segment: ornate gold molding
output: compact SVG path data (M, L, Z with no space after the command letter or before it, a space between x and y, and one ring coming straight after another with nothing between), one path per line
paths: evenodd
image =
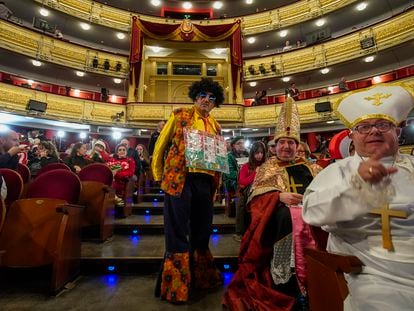
M192 104L178 104L132 103L125 105L118 105L79 99L52 94L7 84L0 82L0 109L25 115L27 102L32 99L49 103L44 118L63 119L70 121L113 126L113 116L124 111L124 116L118 125L134 128L155 127L159 120L167 120L173 109L185 106L189 106ZM211 111L213 115L223 126L262 127L274 126L280 110L280 105L271 105L248 107L237 105L224 105ZM301 124L307 124L325 121L327 117L315 112L315 103L329 101L334 104L343 94L343 93L298 102L298 107ZM414 76L399 81L414 89Z
M330 40L325 43L298 50L255 59L246 60L244 65L245 75L245 81L257 80L283 76L316 69L344 62L373 54L391 47L396 46L414 39L414 33L412 25L414 24L414 10L410 10L398 16L369 28L365 28L351 34L336 39ZM369 37L373 37L375 41L375 46L368 49L361 49L360 40ZM266 70L266 74L261 74L259 70L260 65L264 66ZM256 73L253 75L247 70L252 65ZM272 63L276 66L276 71L271 70Z
M342 8L357 1L358 0L302 0L280 8L244 16L242 17L243 35L250 35L282 28L309 20L328 13ZM133 13L89 0L34 0L37 2L70 15L105 26L129 32L130 28L131 15L135 15L144 20L160 23L171 24L179 23L179 21L146 15ZM227 24L235 21L240 17L234 17L230 18L210 20L206 21L193 21L194 23L215 25L222 24Z
M93 72L110 76L125 78L128 73L128 59L127 57L101 51L92 48L88 48L78 45L60 40L26 28L19 26L15 24L0 20L0 47L11 51L31 57L34 59L42 60L73 68L82 71ZM98 68L92 67L92 61L96 56L99 64ZM105 70L102 66L107 59L110 65L110 70ZM119 62L121 65L121 71L116 71L115 66Z

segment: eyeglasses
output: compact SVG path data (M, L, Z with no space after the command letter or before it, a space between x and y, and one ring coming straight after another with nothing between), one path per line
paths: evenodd
M362 124L355 127L354 130L361 134L366 134L370 133L372 128L375 127L379 132L384 133L389 131L394 125L388 122L378 122L380 123L372 124Z
M215 103L216 101L216 96L207 94L202 92L200 92L197 97L202 99L206 99L210 102Z

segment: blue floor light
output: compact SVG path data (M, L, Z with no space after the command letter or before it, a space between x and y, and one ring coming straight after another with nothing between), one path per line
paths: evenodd
M218 231L218 229L216 228L214 228L212 229L213 233L217 233Z
M107 265L107 270L110 272L112 272L116 270L116 267L113 265L109 265L108 267Z
M138 229L133 229L132 232L134 234L138 234L139 230L138 232Z
M223 264L223 268L226 270L229 270L230 269L230 265L228 264Z
M151 212L149 210L145 210L145 213L148 214Z

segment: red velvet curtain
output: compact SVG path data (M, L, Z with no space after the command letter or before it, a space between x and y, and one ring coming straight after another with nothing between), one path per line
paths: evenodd
M143 38L146 37L159 40L178 41L206 41L210 42L226 40L230 42L231 62L231 69L234 94L236 93L238 78L240 86L242 82L242 65L241 28L240 21L229 24L208 26L191 24L194 28L190 34L183 35L180 28L181 24L167 25L169 24L161 24L140 20L135 16L132 19L132 31L130 53L130 84L135 87L139 84L139 80L141 68L143 44Z

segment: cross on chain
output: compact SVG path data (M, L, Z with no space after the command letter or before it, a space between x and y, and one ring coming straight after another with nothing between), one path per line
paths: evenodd
M381 99L385 99L390 97L393 94L384 94L383 96L383 93L377 93L375 94L371 95L373 96L364 97L365 100L369 101L373 100L375 102L371 103L375 106L378 106L382 104Z
M387 204L382 207L383 208L375 209L372 210L368 213L373 214L380 215L381 217L382 236L383 248L384 248L390 251L393 251L393 246L391 236L390 221L390 217L407 218L407 212L405 211L397 210L393 210L389 209L389 205Z
M295 180L294 180L293 176L290 176L289 185L290 190L295 193L298 193L297 188L298 187L303 187L303 184L295 184Z

